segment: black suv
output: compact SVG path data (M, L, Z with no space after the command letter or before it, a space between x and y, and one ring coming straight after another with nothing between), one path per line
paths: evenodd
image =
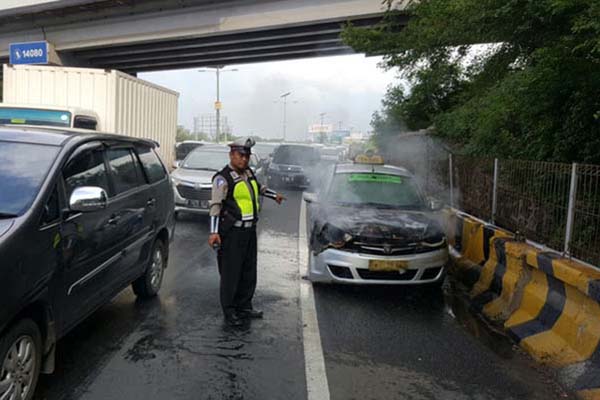
M174 232L174 198L168 172L154 150L155 142L121 136L53 129L0 126L0 305L0 398L32 399L40 371L48 373L53 371L55 343L60 337L130 284L139 297L155 297L161 285L164 269L167 265L169 244Z
M304 189L317 184L315 181L319 176L321 169L319 164L321 160L319 152L316 148L307 145L291 144L282 144L274 151L272 159L267 170L268 187L280 187L282 186L300 188Z

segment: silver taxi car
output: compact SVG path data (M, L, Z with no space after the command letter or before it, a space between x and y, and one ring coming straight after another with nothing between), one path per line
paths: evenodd
M442 203L425 199L412 174L405 169L376 163L339 164L335 166L322 193L304 193L304 199L307 203L309 222L309 244L310 250L308 278L314 282L352 284L428 284L435 286L442 284L448 259L448 247L446 237L438 218Z

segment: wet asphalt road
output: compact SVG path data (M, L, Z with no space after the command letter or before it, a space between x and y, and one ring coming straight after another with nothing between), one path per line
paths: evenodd
M290 192L285 207L265 202L259 237L259 285L254 306L265 311L265 319L252 322L241 329L229 329L223 325L218 299L218 277L215 255L206 245L207 218L189 215L179 221L162 290L158 299L139 303L129 288L94 314L58 344L56 374L42 377L35 399L196 399L219 400L307 399L303 348L298 269L298 224L301 192ZM553 383L553 377L517 351L506 339L472 317L460 296L450 296L452 285L448 284L445 291L414 288L333 287L315 286L315 300L331 399L553 399L568 396Z

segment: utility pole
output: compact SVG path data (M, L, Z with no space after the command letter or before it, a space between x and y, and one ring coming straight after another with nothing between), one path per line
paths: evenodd
M283 94L279 97L283 98L283 142L285 142L286 138L286 121L287 117L286 112L287 102L287 98L291 93L292 92L287 92Z
M216 143L219 143L220 133L220 111L221 107L220 98L220 67L216 67L216 100L215 104L216 118Z
M199 70L199 72L206 72L212 70L216 71L216 101L214 105L215 109L216 116L215 140L218 144L220 138L221 128L220 117L220 113L222 106L220 99L220 72L234 72L239 70L235 69L224 70L222 65L218 67L210 68Z

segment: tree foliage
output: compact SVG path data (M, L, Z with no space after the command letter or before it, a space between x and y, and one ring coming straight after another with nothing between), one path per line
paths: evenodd
M458 149L469 154L544 160L600 163L600 0L423 0L411 2L407 11L395 12L395 2L388 0L389 9L381 23L371 29L347 26L343 33L344 40L359 52L384 55L383 68L398 68L409 84L391 87L383 100L382 110L373 116L373 127L379 135L387 135L404 127L411 130L432 127L436 134L446 139Z
M202 132L195 134L191 133L190 130L181 125L177 126L176 138L176 142L180 142L188 140L209 140L209 138L207 134Z
M188 129L181 125L177 125L176 138L176 142L181 142L187 140L193 140L194 138Z

